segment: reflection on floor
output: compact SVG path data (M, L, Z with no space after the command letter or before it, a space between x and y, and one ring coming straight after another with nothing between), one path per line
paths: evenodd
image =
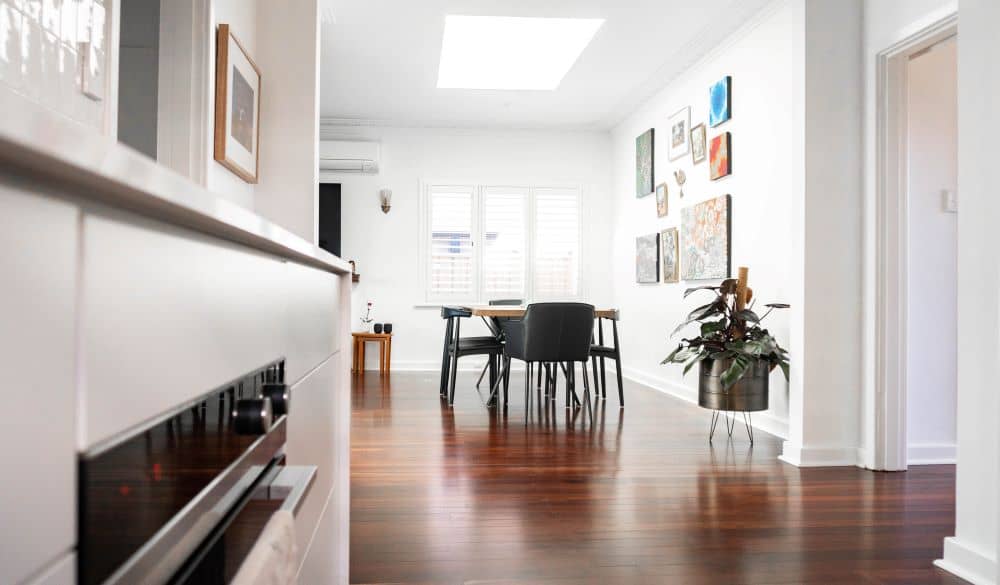
M370 372L355 380L353 400L351 514L351 583L557 583L561 584L734 583L774 584L789 583L963 583L930 565L941 553L942 539L954 532L954 466L922 466L903 473L873 473L854 468L799 469L777 461L781 440L759 431L752 450L740 425L731 440L718 431L713 446L707 440L710 413L662 394L627 382L625 410L612 395L591 409L566 410L563 401L533 401L525 412L522 378L515 373L511 382L511 406L506 414L487 412L474 389L474 374L460 374L454 409L439 401L436 373L396 373L384 379Z

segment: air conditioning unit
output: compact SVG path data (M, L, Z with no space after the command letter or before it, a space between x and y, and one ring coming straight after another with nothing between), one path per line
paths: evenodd
M376 142L344 141L321 141L319 145L319 167L321 171L377 174L379 170L380 154L380 144Z

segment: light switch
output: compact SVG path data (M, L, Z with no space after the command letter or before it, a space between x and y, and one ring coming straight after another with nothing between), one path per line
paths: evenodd
M942 199L942 207L945 212L953 213L957 213L958 202L957 197L957 193L953 190L946 189L941 191Z

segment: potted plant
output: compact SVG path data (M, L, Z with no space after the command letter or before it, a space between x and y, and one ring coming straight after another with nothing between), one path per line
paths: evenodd
M699 406L719 411L755 412L768 409L768 375L775 367L780 367L787 381L789 373L788 354L761 323L773 310L788 308L784 303L766 304L768 311L759 317L754 310L753 291L747 285L747 268L739 268L739 279L726 279L718 286L703 286L685 290L684 298L697 291L713 291L715 299L693 310L684 322L673 331L672 337L688 326L697 323L700 327L698 336L682 339L677 348L661 362L683 364L685 375L695 364L699 364Z

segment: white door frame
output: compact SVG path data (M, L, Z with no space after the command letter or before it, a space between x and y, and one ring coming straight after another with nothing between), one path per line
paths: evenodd
M907 380L907 342L908 272L907 244L908 238L907 169L907 62L911 56L957 34L957 12L929 25L882 51L876 57L877 106L876 113L876 162L874 320L875 340L874 468L882 470L905 470L907 466Z
M159 162L202 186L206 185L208 162L212 154L208 149L212 139L210 132L212 122L209 118L209 103L214 82L214 65L211 61L212 49L215 39L212 23L211 1L207 0L160 0L160 14L157 143L157 158Z

